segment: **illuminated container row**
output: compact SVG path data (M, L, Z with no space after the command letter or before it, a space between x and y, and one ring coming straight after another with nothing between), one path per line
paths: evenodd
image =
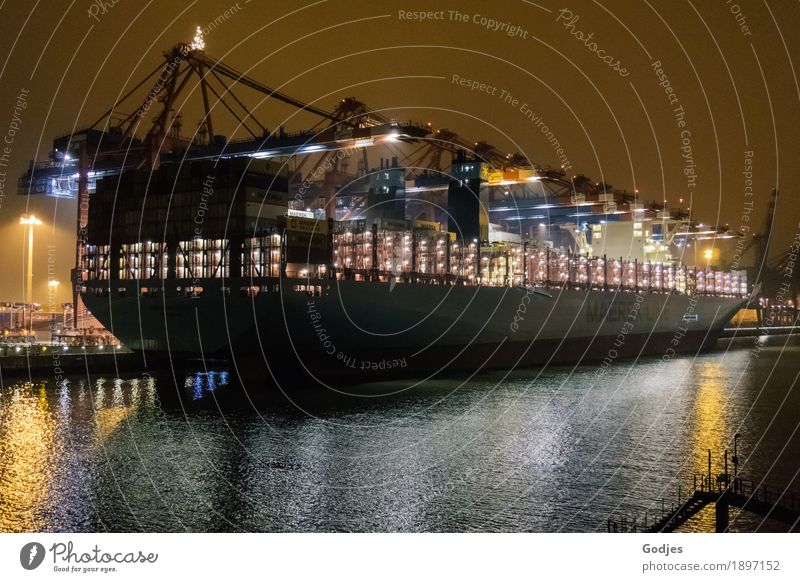
M445 276L464 284L479 284L492 286L543 285L563 285L579 288L619 288L710 295L744 295L748 292L745 272L723 272L685 267L672 262L648 262L577 255L559 250L514 244L483 245L479 251L477 243L464 244L451 240L449 234L430 230L386 230L375 233L363 230L335 230L331 236L331 263L339 277L363 279L377 272L381 277L413 275L431 280ZM177 242L175 261L175 276L180 279L230 277L230 256L227 239L195 239ZM150 279L167 278L169 255L166 244L149 242L121 244L118 260L120 279ZM281 235L273 233L245 239L241 256L242 275L246 277L279 277L281 273ZM82 262L85 280L109 280L111 260L109 245L85 245ZM312 271L324 273L325 269Z

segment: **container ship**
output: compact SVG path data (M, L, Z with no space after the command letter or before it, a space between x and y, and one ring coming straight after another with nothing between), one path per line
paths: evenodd
M241 370L259 370L266 377L299 371L323 382L380 380L400 375L419 376L556 363L601 362L629 356L654 355L666 358L711 347L724 327L747 299L745 274L687 267L674 260L657 262L589 255L557 248L545 240L489 242L489 212L481 201L482 179L476 161L463 158L453 162L455 176L446 191L448 223L406 219L404 202L385 187L370 188L364 218L337 221L290 209L288 176L279 162L236 158L162 167L155 171L134 170L96 181L76 282L84 305L125 345L153 360L223 360Z
M534 165L523 155L502 153L487 143L464 140L449 130L388 118L353 98L343 99L329 112L266 86L207 54L200 30L191 44L181 43L165 53L163 62L90 127L56 139L50 161L33 162L19 184L20 193L78 197L76 266L73 273L77 319L82 303L114 335L148 361L217 360L265 379L299 371L322 381L371 381L398 375L417 376L554 363L612 360L641 354L666 357L709 347L748 296L745 272L723 272L707 267L718 248L705 249L708 261L686 266L667 251L673 240L684 255L690 244L684 216L655 215L641 204L639 196L556 169ZM328 125L293 133L267 128L247 106L240 90L255 91L259 100L296 108ZM200 95L203 114L193 137L181 135L183 114L192 111L189 98ZM216 133L219 110L250 135L232 140ZM371 168L366 150L391 150L392 157ZM136 136L146 112L154 120L145 136ZM416 148L400 163L394 154L407 143ZM138 88L153 85L140 103L133 103ZM312 157L311 171L300 171Z

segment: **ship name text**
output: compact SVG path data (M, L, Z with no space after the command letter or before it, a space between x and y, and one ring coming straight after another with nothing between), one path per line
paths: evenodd
M629 318L629 314L633 313L637 315L631 320L642 319L648 321L655 321L658 316L657 310L654 305L649 305L644 310L640 304L640 299L635 301L621 300L616 300L608 302L588 302L586 308L586 321L590 323L614 322L626 322Z

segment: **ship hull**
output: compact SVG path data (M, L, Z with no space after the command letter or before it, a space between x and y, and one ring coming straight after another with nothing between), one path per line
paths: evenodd
M262 281L255 293L252 280L226 281L204 279L200 296L185 295L185 282L157 282L157 291L142 292L144 282L126 281L112 282L110 291L102 292L99 282L82 294L85 304L100 321L127 346L152 359L226 361L243 377L282 382L292 378L323 382L371 382L399 376L423 376L547 364L595 362L600 373L617 359L640 355L659 356L666 361L681 353L691 353L711 346L743 302L741 298L712 296L690 297L680 294L588 289L498 287L289 279Z

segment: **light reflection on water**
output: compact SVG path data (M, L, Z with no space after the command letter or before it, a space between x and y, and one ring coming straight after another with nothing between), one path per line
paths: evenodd
M655 360L616 363L600 378L592 366L483 374L464 384L454 379L432 381L413 391L389 398L338 400L319 397L310 416L282 402L265 401L252 408L247 401L225 398L232 389L227 373L192 374L180 385L182 402L164 404L176 388L146 374L133 378L73 378L58 385L42 380L3 386L0 401L0 531L604 531L608 518L659 517L662 504L675 504L679 485L686 493L694 475L707 473L707 448L713 450L714 476L722 471L723 451L739 431L742 475L765 478L769 484L797 489L796 474L800 468L798 428L800 397L792 387L798 371L799 339L772 338L755 359L749 342L695 358L678 358L661 367ZM780 530L786 527L746 514L732 521L734 530ZM713 530L713 509L702 512L687 529L701 531Z

